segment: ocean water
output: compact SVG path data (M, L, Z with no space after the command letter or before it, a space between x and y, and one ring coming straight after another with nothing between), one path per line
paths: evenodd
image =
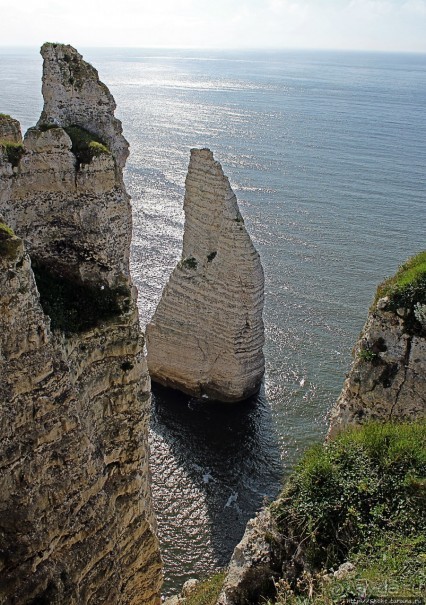
M79 49L95 66L117 100L117 111L132 149L124 177L133 201L134 231L131 267L138 289L142 323L149 321L169 274L179 257L182 239L184 182L191 147L210 147L226 172L236 193L248 229L261 256L265 271L266 376L259 398L236 406L208 405L164 389L154 388L150 442L154 497L165 566L165 594L175 591L188 577L199 577L225 565L248 520L267 498L273 498L305 448L325 435L328 411L338 395L351 361L351 351L363 323L377 283L392 273L405 258L425 248L426 190L426 55L286 51L274 52L236 52L128 49ZM26 128L35 123L41 110L41 61L34 49L0 49L0 112L11 113Z

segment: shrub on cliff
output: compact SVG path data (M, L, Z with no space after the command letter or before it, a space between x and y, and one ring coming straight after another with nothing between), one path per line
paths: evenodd
M0 152L4 153L6 157L6 161L12 164L13 168L17 166L21 158L25 154L24 146L20 143L16 143L8 141L0 141Z
M426 503L426 421L406 424L372 423L350 430L340 435L333 441L311 448L305 455L288 482L281 497L272 508L281 532L286 538L285 548L290 553L300 546L303 552L303 558L307 568L312 571L334 567L345 561L349 553L368 541L374 540L383 532L401 532L405 535L426 531L425 507Z
M72 142L72 151L80 164L87 164L91 163L92 159L103 154L110 154L110 151L106 145L95 135L80 127L74 125L64 128Z

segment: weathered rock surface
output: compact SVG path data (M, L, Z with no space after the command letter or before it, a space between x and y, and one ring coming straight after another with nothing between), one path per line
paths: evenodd
M258 390L264 371L264 359L262 351L264 336L262 317L264 278L260 259L245 228L235 196L221 167L208 149L192 150L187 178L184 204L185 218L182 259L173 271L147 331L148 368L152 379L167 386L179 389L192 395L226 401L238 401L247 398Z
M273 580L279 575L280 567L278 558L273 546L276 530L269 508L264 508L256 517L248 522L245 533L239 544L235 548L228 569L223 588L218 600L218 605L243 605L247 603L255 603L260 597L264 597L271 593L273 588Z
M114 103L105 86L95 79L94 72L70 46L44 45L44 81L49 91L41 121L51 123L67 115L74 125L80 112L90 107L85 128L99 137L105 136L108 113L111 126L110 153L103 153L87 164L78 163L71 149L71 140L63 128L30 129L25 138L25 153L15 168L3 156L0 160L0 213L17 236L4 231L0 239L0 506L0 604L7 605L46 603L57 605L134 605L159 603L161 565L149 483L147 431L150 394L150 384L138 320L135 289L131 282L128 263L131 222L130 204L122 182L121 167L128 149L113 115ZM75 97L63 94L54 111L56 91L68 90L67 73L56 63L68 55L73 58L73 73L81 75ZM85 86L86 73L92 78Z
M7 142L19 144L22 143L22 137L20 125L18 121L9 116L4 114L0 114L0 142Z
M412 315L412 310L406 309L391 310L388 299L380 299L370 312L360 337L354 349L354 361L339 398L332 411L329 436L333 436L341 429L349 425L362 423L368 420L412 420L426 415L426 330L422 329L412 330L408 325L408 317Z

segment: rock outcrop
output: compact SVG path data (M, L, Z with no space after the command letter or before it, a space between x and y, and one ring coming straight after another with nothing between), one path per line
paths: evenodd
M262 351L264 336L262 317L264 280L260 259L245 228L235 195L219 164L208 149L191 151L184 203L185 219L182 258L172 273L152 320L147 329L148 368L152 379L166 386L179 389L194 396L226 401L237 401L246 399L258 390L264 371L264 359Z
M278 541L275 535L277 530L269 508L264 508L256 517L248 522L243 538L235 548L229 565L223 588L217 601L218 605L238 605L257 602L261 597L265 598L273 593L274 579L278 577L280 570L280 563L279 558L274 550L274 544Z
M331 414L329 437L333 436L341 429L352 424L360 424L370 420L412 420L426 415L426 253L422 253L404 264L397 275L379 288L377 295L359 339L354 349L354 359L352 367L344 384L342 392ZM417 266L418 274L414 283L407 282L408 270L412 271L412 266ZM423 278L417 261L423 259ZM399 281L404 286L398 286Z
M96 71L71 47L57 44L43 45L45 107L38 127L28 130L20 154L12 157L5 146L0 156L0 364L0 604L5 605L34 603L67 604L153 605L159 602L161 565L149 484L147 430L150 396L150 384L138 321L136 294L129 273L129 249L131 233L131 207L121 178L128 147L114 114L114 102L105 85L98 80ZM15 121L7 119L10 131Z

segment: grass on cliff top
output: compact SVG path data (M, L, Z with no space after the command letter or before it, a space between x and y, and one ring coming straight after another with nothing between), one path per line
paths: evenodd
M371 596L395 595L406 596L419 596L426 586L425 569L426 551L426 420L409 423L371 423L344 432L333 441L310 448L294 471L280 498L270 507L283 537L287 561L301 546L306 567L297 569L297 578L285 578L278 582L278 603L312 603L325 604L338 602L343 598L367 593ZM348 560L356 566L354 572L344 579L331 578L326 573Z
M8 120L12 119L10 115L2 113L0 113L0 121Z
M386 280L378 287L375 300L375 304L381 298L388 296L393 307L399 307L412 308L415 303L426 303L426 251L423 251L409 259L403 264L399 268L395 275Z
M374 539L383 532L407 532L426 531L426 420L413 423L400 424L386 423L370 423L343 433L334 440L322 445L315 446L307 451L284 489L281 498L271 507L279 526L284 533L290 528L294 536L293 542L303 543L307 563L311 569L317 569L335 567L345 561L349 553L367 541Z
M184 599L184 605L216 605L217 600L222 589L225 577L225 572L219 572L200 582L189 595L189 596Z
M91 163L92 159L103 154L109 154L111 153L107 146L97 136L78 126L73 125L65 128L64 129L72 140L72 151L80 164L87 164Z
M0 140L0 146L1 150L5 153L7 161L12 164L13 168L17 166L21 158L25 152L23 144Z
M80 278L74 277L69 274L61 273L46 264L33 263L33 269L40 296L40 300L44 313L50 317L52 330L62 331L66 334L80 333L97 326L102 322L119 316L129 310L130 300L130 293L125 287L110 288L106 285L82 282Z

